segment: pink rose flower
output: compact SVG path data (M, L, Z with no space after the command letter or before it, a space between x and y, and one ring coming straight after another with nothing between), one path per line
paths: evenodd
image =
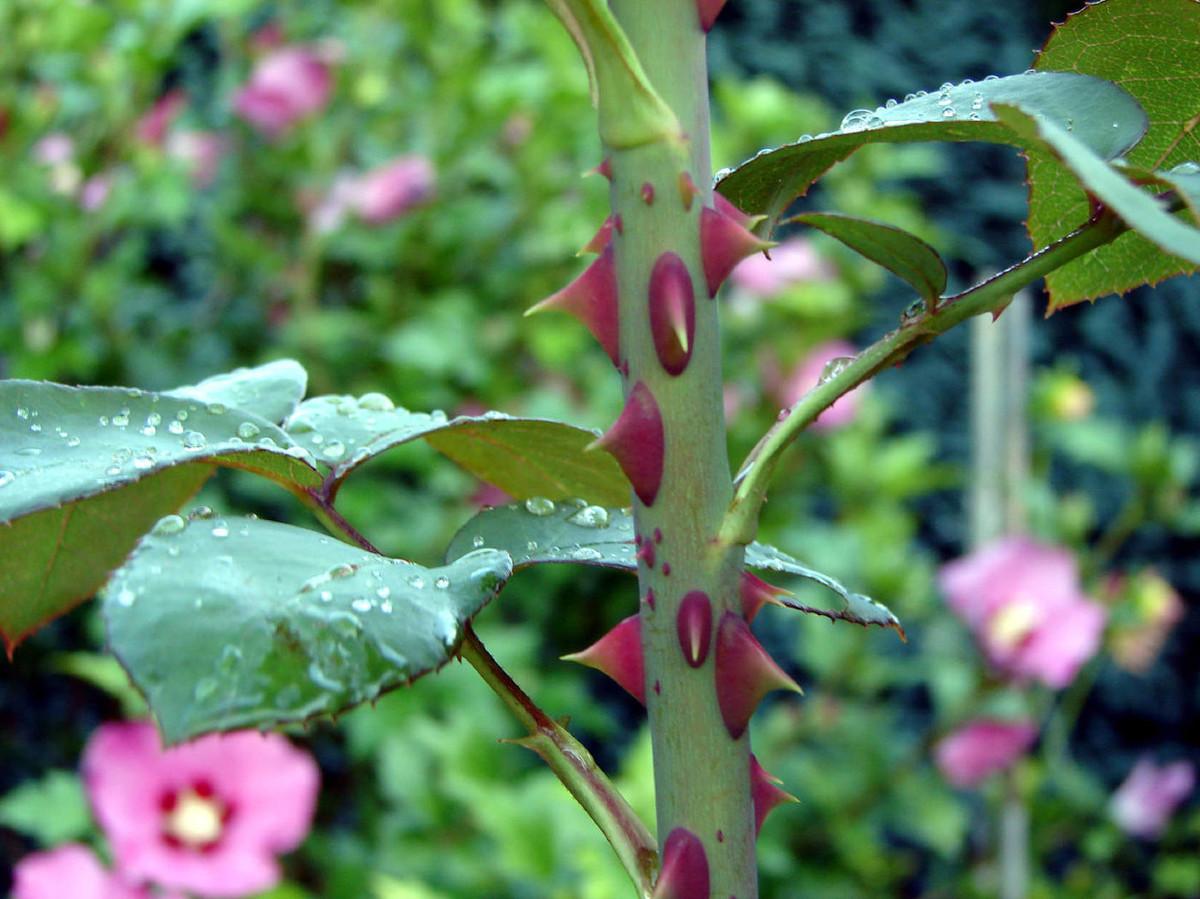
M1131 835L1144 839L1154 839L1161 835L1178 805L1190 795L1194 787L1195 769L1187 760L1160 766L1148 758L1142 758L1111 798L1110 812L1114 820L1122 830Z
M56 166L71 162L74 158L75 149L73 139L63 132L52 132L39 139L33 148L33 156L38 163L49 166Z
M146 891L126 883L103 866L91 849L79 844L66 844L51 851L36 853L25 857L15 866L12 899L138 899L151 899Z
M398 218L415 206L427 201L433 195L434 181L434 170L429 160L422 156L412 155L397 158L382 166L369 171L358 178L356 182L351 203L358 216L369 224L382 224Z
M153 726L148 723L120 723L101 726L90 740L83 759L83 775L93 809L110 842L117 868L128 878L211 897L235 897L270 889L282 876L275 856L296 848L310 828L319 779L318 769L310 756L294 747L282 736L248 731L204 737L164 751Z
M955 786L964 788L976 786L993 773L1009 768L1032 746L1037 734L1037 728L1029 721L1010 722L981 719L971 723L942 739L935 748L935 762L946 780Z
M1069 685L1082 665L1096 653L1100 644L1106 617L1105 610L1082 593L1075 560L1067 550L1046 546L1021 535L999 539L975 552L942 567L938 580L951 608L971 630L991 663L1000 671L1019 680L1036 679L1057 690Z
M322 109L328 101L332 90L332 75L326 56L313 48L293 45L274 50L260 60L254 69L248 82L234 97L235 112L268 137L274 138L283 134L299 121Z
M187 104L187 95L181 90L175 89L161 96L153 105L138 121L135 127L135 133L138 141L151 146L161 146L169 128Z
M854 346L842 340L832 340L815 346L792 371L773 387L775 398L784 408L790 407L811 390L817 386L829 363L838 358L854 356L857 352ZM811 427L820 430L829 430L839 428L850 423L856 416L866 388L864 383L841 397L818 417Z
M789 238L770 250L770 260L763 254L757 253L740 263L731 274L731 281L744 292L760 298L767 298L777 295L790 286L801 283L817 281L826 281L834 277L835 273L830 265L815 250L807 238Z

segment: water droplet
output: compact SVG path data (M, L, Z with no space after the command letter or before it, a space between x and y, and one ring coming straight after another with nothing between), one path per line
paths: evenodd
M194 700L198 702L203 702L211 697L217 692L219 685L215 679L206 677L199 680L196 684L193 693Z
M365 410L375 412L386 412L395 410L395 406L392 400L384 394L376 392L363 394L358 400L358 405Z
M539 543L535 540L529 540L526 544L526 550L529 552L535 552L539 547Z
M551 500L545 497L540 496L536 496L525 500L524 506L527 512L535 516L542 517L552 514L556 509L556 504Z
M19 419L26 420L29 418L29 410L24 407L17 407L16 412Z
M218 671L227 676L231 676L236 674L241 663L242 659L242 651L235 646L227 645L223 649L216 666Z
M385 614L391 614L393 611L393 603L389 600L384 600L380 605L380 611Z
M15 474L9 470L0 470L0 488L12 483L15 479Z
M30 425L30 431L34 433L39 433L42 431L42 427L39 423L35 423Z
M415 589L421 590L425 588L426 584L425 578L418 574L408 576L407 583Z
M135 469L142 470L147 470L154 466L154 461L149 455L142 455L133 457L132 464Z
M319 597L322 602L329 602L333 600L333 595L331 591L327 590L323 590L319 593Z
M330 569L328 573L331 578L338 579L349 577L353 575L356 570L356 566L346 563L342 563Z
M844 356L842 357L835 357L825 364L819 379L818 383L824 384L841 374L853 361L853 357Z
M587 505L568 517L567 521L577 526L594 529L606 528L609 522L609 512L604 507L593 505Z
M173 420L167 425L167 430L174 435L179 435L183 433L184 427L181 421L177 420Z
M161 414L156 412L151 412L146 419L146 426L156 427L161 424L162 420Z
M122 408L117 414L113 415L111 420L114 427L126 427L129 425L130 415L130 410L127 408Z
M114 477L121 473L121 469L119 465L112 465L105 469L105 473L107 476Z
M208 412L213 415L224 415L228 408L222 403L212 403L205 406Z
M211 507L205 506L198 506L189 512L188 518L192 520L205 520L210 519L214 516L214 512Z
M362 613L369 612L372 608L372 604L370 600L365 598L356 598L351 603L351 608L355 611Z
M956 117L956 110L952 107L946 107L942 112L942 117L948 119Z
M215 523L211 531L211 535L215 538L220 539L228 537L230 532L227 523L222 520Z
M127 588L123 588L116 594L116 600L119 605L127 608L133 606L136 600L136 596L134 592Z
M171 514L160 518L156 524L152 528L151 533L158 536L168 536L177 534L183 531L187 527L187 522L179 515L175 514Z
M885 104L885 109L890 109L894 108L898 105L898 101L894 98L889 98Z
M203 448L206 444L206 438L202 433L195 431L187 431L183 436L181 442L184 448L190 450L198 450Z
M245 440L250 440L258 436L260 432L260 428L256 424L246 421L238 425L236 433L241 438Z
M866 129L868 120L873 114L871 110L865 109L855 109L845 115L838 129L843 132L852 133Z
M335 440L327 444L323 449L323 454L328 458L332 460L337 460L343 457L346 451L344 444Z
M385 586L381 586L376 590L376 594L379 599L386 599L391 596L391 591L389 587Z
M909 304L902 313L901 318L901 327L909 326L922 318L926 310L926 305L924 299L918 299Z
M257 442L258 446L270 449L271 448L275 448L277 445L274 439L269 436L262 436Z
M449 578L445 576L439 576L434 582L435 588L443 590L448 589L451 583Z
M473 547L478 548L483 547L485 543L485 539L480 535L477 535L473 538L472 543Z

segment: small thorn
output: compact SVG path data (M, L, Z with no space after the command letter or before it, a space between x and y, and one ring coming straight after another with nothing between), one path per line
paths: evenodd
M779 787L782 781L765 770L758 761L755 755L750 754L750 774L752 799L755 815L756 837L761 830L763 822L769 813L778 805L789 802L800 802L797 798Z
M647 205L653 205L655 194L654 185L649 182L644 182L641 187L640 192L643 202Z
M643 541L635 556L646 563L647 568L653 569L656 561L656 552L654 544L649 541Z
M662 565L662 574L665 576L669 576L671 572L671 567L670 562L664 561Z
M740 593L743 615L747 622L752 622L764 605L768 603L782 607L785 605L779 600L779 596L792 596L791 592L768 583L749 571L742 571L740 583Z
M637 614L623 620L591 646L579 652L563 656L563 660L579 663L605 673L645 706L645 681L640 621Z
M608 216L594 236L578 251L577 256L581 256L590 253L601 253L611 243L615 216Z
M653 588L648 588L644 600L651 610L656 610L656 597Z
M677 613L677 637L686 662L691 668L699 668L707 658L711 638L713 614L710 598L705 592L696 590L686 594L681 601Z
M674 252L665 252L659 256L653 267L649 281L648 296L651 335L660 364L669 375L677 376L685 370L691 357L696 323L694 295L691 275L682 259Z
M746 621L734 612L726 612L722 617L718 630L716 647L715 670L717 698L723 720L732 738L739 739L745 731L751 717L764 696L773 690L788 690L803 694L798 684L777 665L753 635Z
M701 209L700 233L701 237L701 254L709 296L714 298L720 286L739 262L756 252L770 248L774 244L759 238L736 221L709 207Z
M697 7L699 15L700 25L703 31L707 33L711 30L724 5L727 0L697 0Z
M708 860L703 843L695 834L684 828L675 828L668 836L663 846L662 865L651 899L707 899L710 895L710 880Z
M692 177L689 172L684 171L679 174L678 179L678 187L682 204L685 211L690 211L694 200L700 193Z
M584 173L584 176L599 175L605 178L611 182L613 178L612 164L611 157L605 157L600 164Z
M526 310L526 316L548 309L556 309L569 313L582 322L599 342L615 365L619 364L619 340L617 286L612 246L610 242L590 266L569 285Z
M638 381L630 392L623 410L615 423L599 438L589 445L586 449L601 448L613 455L624 472L640 501L647 507L652 506L657 495L663 474L665 451L665 436L660 410L651 392L644 382Z

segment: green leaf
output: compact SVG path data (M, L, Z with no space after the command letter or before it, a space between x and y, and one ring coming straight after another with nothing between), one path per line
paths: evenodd
M575 499L557 503L537 497L526 502L484 510L472 518L452 539L446 551L447 560L484 547L502 550L512 556L514 571L538 564L572 563L637 572L632 514L626 509L606 508ZM775 547L754 542L746 548L745 565L750 568L796 576L813 581L841 596L845 606L843 610L827 610L785 599L784 604L797 610L864 625L871 624L892 628L903 636L898 620L886 607L848 589L835 579L809 567Z
M221 404L253 413L275 424L280 423L294 411L306 392L307 374L303 367L295 360L285 359L252 368L243 368L208 378L198 384L166 391L166 395L196 399L208 404Z
M272 726L333 714L373 699L447 663L461 640L465 623L495 595L512 572L508 555L491 550L470 553L446 567L432 569L368 553L306 529L248 518L190 520L171 515L155 526L105 588L103 605L111 647L148 701L168 742L178 742L206 732Z
M813 212L792 216L787 222L799 222L818 229L840 241L855 251L884 267L910 284L919 295L929 301L936 301L946 289L947 269L941 257L933 247L913 234L896 227L870 220L830 213Z
M1200 264L1200 230L1190 226L1164 208L1154 196L1128 180L1113 167L1093 153L1070 133L1051 122L1039 119L1016 107L997 104L994 110L998 117L1029 141L1040 140L1048 153L1062 161L1079 182L1080 187L1097 198L1131 228L1151 241L1164 252L1188 261L1192 266L1183 265L1187 271ZM1053 303L1055 309L1063 304L1057 297Z
M189 399L122 388L73 387L33 381L0 381L0 557L11 561L0 567L0 629L10 653L23 637L95 591L154 521L184 504L211 474L214 463L246 469L273 479L296 491L318 486L322 481L308 453L272 423L251 413Z
M65 771L51 771L40 780L24 783L0 799L0 824L26 835L43 847L51 847L83 837L91 831L91 821L87 801L78 775Z
M605 452L585 452L585 447L596 439L597 433L556 421L513 417L491 411L481 416L446 417L443 413L418 413L395 407L387 397L376 393L357 398L350 396L323 396L304 401L284 425L293 438L331 468L331 482L335 487L358 466L392 448L417 439L425 441L471 473L520 499L544 494L555 498L582 496L599 503L615 505L628 502L631 488L613 457Z
M1200 5L1192 0L1109 0L1087 5L1055 30L1036 62L1038 70L1088 74L1113 81L1134 96L1149 115L1146 135L1126 156L1127 163L1143 170L1169 169L1188 160L1200 160L1200 129L1196 129L1200 108ZM1180 258L1162 254L1146 236L1131 232L1048 275L1052 309L1192 271L1194 266ZM1029 231L1035 247L1040 249L1088 219L1091 210L1088 198L1074 178L1064 177L1060 164L1043 156L1033 156L1029 164L1030 198Z
M982 141L1023 146L1019 137L994 119L988 104L995 102L1015 103L1029 111L1073 129L1077 137L1103 158L1113 158L1131 148L1146 130L1146 116L1126 91L1100 79L1065 73L1019 75L945 86L939 91L918 95L894 105L854 111L844 119L838 131L803 137L795 143L764 151L731 170L718 174L717 189L745 213L767 215L766 230L772 229L790 203L809 189L830 167L869 143L928 141Z

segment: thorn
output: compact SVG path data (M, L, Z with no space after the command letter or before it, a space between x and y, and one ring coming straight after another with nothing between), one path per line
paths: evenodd
M803 694L801 687L777 665L753 635L746 621L736 613L727 611L722 617L718 630L715 663L716 691L722 718L732 738L739 739L745 731L751 717L764 696L773 690L788 690Z
M616 217L609 215L604 221L594 236L576 253L577 257L589 253L601 253L611 242Z
M677 614L677 637L686 662L691 668L699 668L707 658L711 639L713 613L710 598L705 592L696 590L686 594L681 601Z
M584 173L584 176L600 175L611 182L613 178L612 164L611 157L605 157L600 164Z
M685 211L690 211L695 198L701 194L689 172L684 171L679 174L678 179L678 187L683 207Z
M750 775L752 799L755 815L756 837L761 830L762 823L770 812L779 805L788 802L800 802L797 798L779 787L782 781L765 770L758 761L755 755L750 754Z
M784 604L779 600L779 596L792 596L791 592L768 583L749 571L744 570L741 575L740 592L743 616L748 623L753 621L763 606L769 603L783 608Z
M617 420L601 437L589 444L588 449L601 448L612 454L621 467L641 502L648 507L653 505L662 479L665 451L665 438L661 414L651 391L644 382L638 381L630 392L623 410Z
M668 836L663 846L662 865L651 899L707 899L710 895L710 876L706 852L702 842L695 834L684 828L675 828Z
M702 30L707 33L711 30L724 5L727 0L697 0L697 7Z
M636 558L643 560L646 564L647 568L653 569L656 561L656 552L654 544L649 541L644 541L636 553Z
M640 621L636 614L623 620L592 645L579 652L563 656L562 660L574 662L593 668L606 674L641 703L645 705L645 681Z
M569 285L526 310L526 316L548 309L558 309L574 316L583 323L598 341L616 366L619 359L619 343L617 286L611 242L590 266Z
M651 272L648 290L649 314L651 335L659 361L668 375L677 376L685 370L691 357L695 331L695 301L691 275L682 259L674 252L665 252L658 257Z
M754 228L758 223L766 219L766 215L751 216L744 212L730 201L721 193L714 191L713 196L713 207L717 212L741 226L749 230Z
M714 297L719 287L738 263L754 253L768 249L775 244L759 238L736 221L709 207L701 209L700 235L702 260L709 296Z
M648 182L644 182L641 187L640 191L643 202L647 205L652 205L655 197L655 191L652 183Z

